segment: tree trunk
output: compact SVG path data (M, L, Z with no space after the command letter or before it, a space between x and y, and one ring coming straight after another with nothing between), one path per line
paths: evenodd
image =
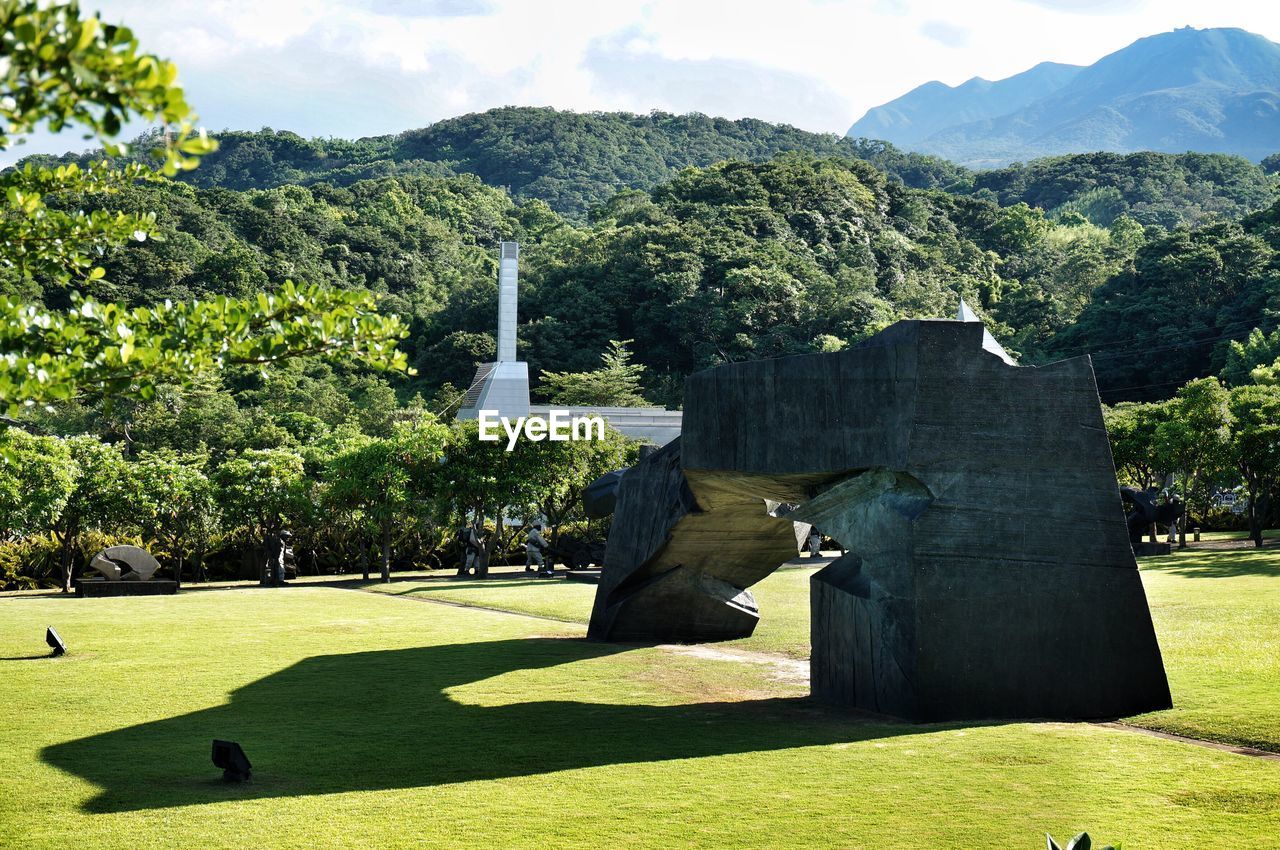
M1196 492L1195 487L1197 479L1194 475L1187 482L1183 500L1184 512L1178 521L1179 537L1178 548L1183 549L1187 548L1186 537L1186 528L1190 519L1191 500L1190 499L1192 493Z
M72 589L74 565L73 556L73 545L77 535L77 528L69 527L61 538L60 555L60 563L62 586L62 593L70 593Z
M1256 547L1260 546L1261 529L1259 528L1257 498L1255 487L1251 477L1247 473L1243 476L1247 487L1246 514L1249 533L1248 537Z
M384 583L390 583L391 534L391 521L388 517L382 524L382 573L381 578Z
M183 558L181 554L178 554L174 577L176 584L180 589L182 581Z
M363 576L363 581L368 581L370 577L370 564L368 540L362 534L360 538L360 553Z

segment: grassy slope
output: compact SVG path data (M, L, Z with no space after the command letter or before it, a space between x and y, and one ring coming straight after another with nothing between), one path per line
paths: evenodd
M571 639L581 627L323 588L191 592L177 597L118 600L0 599L0 703L8 710L0 736L0 847L608 846L622 841L633 847L837 845L851 847L1040 846L1039 831L1090 828L1096 838L1124 839L1129 846L1272 847L1280 824L1280 771L1275 764L1092 726L1067 724L919 727L869 723L818 708L799 698L803 687L770 679L766 668L651 649L624 650ZM254 783L223 786L208 762L208 741L216 735L242 741L256 767ZM63 659L36 658L44 625L58 624L73 650Z
M1140 716L1132 721L1153 729L1280 752L1280 550L1186 551L1164 558L1143 560L1143 575L1176 706L1173 710ZM536 588L517 580L500 587L467 581L388 586L393 592L547 615L585 623L590 613L593 587L553 581ZM763 615L754 636L725 645L807 658L809 650L808 580L812 569L779 570L754 588Z

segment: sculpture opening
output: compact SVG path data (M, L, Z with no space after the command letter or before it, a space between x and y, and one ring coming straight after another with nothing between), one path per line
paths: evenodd
M853 707L920 721L991 718L1101 718L1166 708L1171 704L1167 680L1129 538L1089 357L1076 358L1036 368L1015 365L977 321L904 320L848 351L725 365L692 375L686 385L683 436L629 470L619 484L613 528L589 630L597 640L699 642L750 635L761 615L748 588L795 556L811 522L843 543L850 552L812 577L812 685L815 696Z

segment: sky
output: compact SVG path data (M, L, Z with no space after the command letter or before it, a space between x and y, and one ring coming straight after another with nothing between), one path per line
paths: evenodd
M1184 26L1246 28L1280 43L1280 4L1255 0L784 0L310 0L82 0L82 7L134 28L144 49L176 62L189 100L209 130L273 127L311 136L363 137L422 127L445 118L505 105L549 106L575 110L702 112L731 118L754 117L816 131L842 133L867 110L932 79L955 86L974 76L998 80L1045 60L1086 65L1142 37ZM40 133L22 147L0 154L0 165L28 153L83 149L78 135L66 130L56 138Z

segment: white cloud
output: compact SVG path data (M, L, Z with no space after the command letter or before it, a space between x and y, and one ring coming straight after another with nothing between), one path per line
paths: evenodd
M807 129L841 132L866 110L933 78L955 85L975 75L997 80L1045 60L1087 64L1146 35L1180 26L1241 26L1280 42L1280 6L1245 0L1160 0L990 0L963 4L945 0L390 0L98 0L105 19L131 25L146 48L176 61L191 101L211 129L273 126L308 134L356 137L414 128L457 114L510 104L545 105L581 110L607 109L691 111L785 121ZM35 138L25 151L80 147L78 137L67 133L53 140Z
M967 28L943 21L931 20L921 24L920 33L946 47L956 48L965 46L969 40L969 32Z

